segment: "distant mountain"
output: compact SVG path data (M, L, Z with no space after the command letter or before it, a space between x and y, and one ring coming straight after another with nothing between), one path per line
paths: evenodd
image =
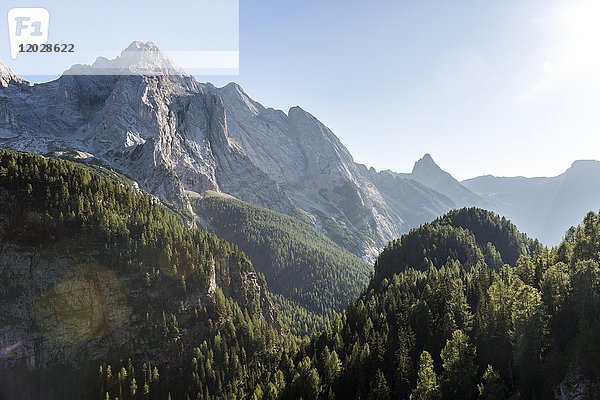
M362 172L376 187L386 202L393 211L402 218L408 227L415 227L432 220L450 210L456 208L456 204L452 199L428 186L421 183L411 177L410 174L400 174L389 171L384 171L378 172L373 168L362 167Z
M412 179L448 197L453 203L453 208L467 207L474 206L485 208L492 208L493 205L464 186L447 172L441 169L435 162L430 154L426 154L425 156L416 162L410 174L398 174L401 176Z
M566 230L575 225L590 211L596 211L600 209L600 161L576 161L566 172L556 177L546 178L504 177L485 176L467 180L462 183L474 192L485 197L494 203L498 211L512 220L523 231L532 237L537 238L547 245L555 245L559 243Z

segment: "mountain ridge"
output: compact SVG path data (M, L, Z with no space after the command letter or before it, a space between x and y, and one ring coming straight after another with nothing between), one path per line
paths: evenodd
M563 232L575 225L575 221L582 219L588 212L600 209L600 191L598 187L600 183L600 161L590 160L577 160L572 163L571 167L561 174L554 177L538 177L534 178L518 177L496 177L491 175L474 178L464 181L463 184L482 196L486 197L495 202L499 210L518 225L523 231L549 245L556 245L563 237Z
M189 194L196 196L208 191L226 193L241 200L293 216L318 228L344 248L366 259L373 259L386 242L457 207L476 206L510 215L494 197L475 193L438 166L429 153L417 162L411 173L379 172L356 163L351 154L335 134L314 116L296 105L286 112L265 107L253 99L235 82L219 88L209 83L200 83L193 77L181 74L141 75L136 74L89 76L66 74L51 82L26 87L13 72L7 72L0 93L0 147L46 154L79 152L89 154L88 162L97 162L114 169L136 181L141 188L193 217ZM153 45L134 42L132 49L149 49L151 54L160 50Z

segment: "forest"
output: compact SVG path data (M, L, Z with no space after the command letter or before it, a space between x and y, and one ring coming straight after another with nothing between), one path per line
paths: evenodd
M350 253L336 244L315 228L294 218L262 207L251 205L235 199L212 195L196 201L194 205L197 214L208 220L216 233L222 238L240 247L248 256L257 270L264 275L280 317L294 334L302 335L314 332L316 328L322 328L325 318L331 318L336 312L340 312L355 298L368 282L372 267L365 261Z
M261 373L289 339L280 335L278 324L265 318L270 310L255 272L246 256L235 246L219 239L213 234L186 226L179 217L154 198L130 187L122 180L111 179L102 171L66 161L29 154L0 150L0 255L12 251L16 264L21 254L35 254L40 264L45 259L50 267L58 258L68 259L66 270L33 271L23 276L3 262L0 294L10 315L3 315L1 327L26 330L14 334L35 337L34 352L26 357L0 359L0 398L64 399L191 398L243 398L243 394L252 390ZM232 279L239 275L237 284L211 289L210 281L216 265L227 266ZM114 324L109 317L115 310L102 309L105 304L129 313L129 317ZM91 296L96 305L90 310L80 308L89 299L81 297ZM19 311L21 303L34 305L25 314ZM39 315L43 309L57 310L55 314ZM34 284L41 285L42 293L35 289ZM32 357L39 366L31 368ZM113 282L102 281L107 277L113 277ZM41 284L35 277L41 275Z
M405 399L552 399L561 388L562 379L572 375L585 377L589 398L597 398L600 368L597 362L600 348L600 214L590 212L580 225L568 231L563 242L552 250L527 239L509 222L489 212L478 209L462 209L414 230L388 246L376 263L376 275L369 285L347 309L345 315L334 320L328 327L281 360L280 369L286 378L284 388L277 398ZM274 398L266 393L273 381L260 388L255 398Z
M278 260L256 259L253 264L239 248L206 231L190 228L157 200L95 169L58 159L0 150L0 247L32 248L93 257L109 267L119 279L133 316L126 327L137 337L134 342L120 343L113 334L101 332L78 346L88 349L99 342L108 349L103 356L30 370L21 364L1 365L0 397L28 390L28 398L137 399L307 399L415 399L551 399L561 392L564 380L580 377L592 399L600 396L600 213L590 212L579 225L568 230L559 246L550 249L524 236L511 222L491 212L475 208L457 210L413 230L387 245L374 264L374 274L345 309L330 300L332 279L338 279L353 258L338 258L318 236L298 239L292 233L297 230L291 221L273 215L254 233L252 220L259 225L261 211L218 200L198 212L232 215L229 221L219 216L229 231L249 242L258 240L266 228L278 233L265 245L280 252ZM241 288L211 287L211 277L217 264L239 272ZM295 274L271 283L268 271L291 262L286 253L301 260ZM315 291L292 297L297 278L309 267ZM309 309L321 319L307 313L305 319L322 328L316 330L292 321L292 317ZM346 280L348 294L355 289L357 269L349 268ZM0 286L0 295L22 293L5 280ZM42 324L32 322L32 329L51 335ZM310 243L292 251L288 243ZM274 307L283 316L271 318ZM340 312L323 313L329 307ZM47 295L42 301L57 301ZM236 225L237 212L243 223Z

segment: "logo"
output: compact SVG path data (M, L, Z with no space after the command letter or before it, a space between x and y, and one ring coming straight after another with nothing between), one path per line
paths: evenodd
M10 39L11 56L14 61L22 50L23 51L24 46L33 45L42 45L47 44L48 40L49 22L49 11L44 8L14 8L9 10L8 15L8 23Z

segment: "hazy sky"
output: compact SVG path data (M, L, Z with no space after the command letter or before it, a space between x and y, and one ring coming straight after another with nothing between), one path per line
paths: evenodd
M431 153L439 165L461 179L489 173L499 175L549 176L561 173L576 159L600 159L600 22L600 0L402 1L369 2L348 0L320 1L242 0L240 6L240 25L241 76L232 78L210 78L218 85L232 79L238 81L252 97L267 106L285 109L298 104L326 123L351 151L357 161L379 169L410 171L414 162L427 152Z

